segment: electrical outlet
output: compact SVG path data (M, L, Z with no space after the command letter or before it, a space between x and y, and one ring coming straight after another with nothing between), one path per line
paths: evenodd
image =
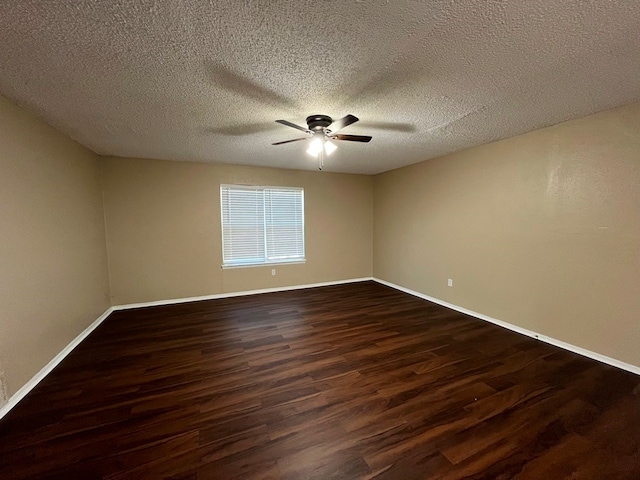
M276 269L272 269L271 271L271 275L273 276L276 275Z
M448 286L451 287L453 286L453 281L452 279L448 279Z

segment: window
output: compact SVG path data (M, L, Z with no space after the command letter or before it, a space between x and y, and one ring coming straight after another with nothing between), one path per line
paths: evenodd
M305 260L304 241L304 192L302 188L244 186L233 185L220 185L223 255L223 266L258 265L272 263L299 262Z

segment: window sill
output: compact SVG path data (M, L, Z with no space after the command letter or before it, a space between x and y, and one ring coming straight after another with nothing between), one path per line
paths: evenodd
M260 263L246 264L242 264L222 265L221 268L224 269L253 268L251 267L267 267L283 265L305 264L307 259L298 259L300 260L284 261L280 262Z

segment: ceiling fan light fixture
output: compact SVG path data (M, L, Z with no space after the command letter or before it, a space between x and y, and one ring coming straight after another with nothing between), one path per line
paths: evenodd
M324 148L327 155L331 155L337 148L337 146L333 143L331 141L327 140L324 144Z
M307 153L315 157L317 157L323 149L323 142L321 138L316 137L312 140L308 149L307 148Z
M278 145L310 139L311 141L307 150L308 154L319 159L319 167L322 171L325 153L328 157L338 148L331 140L358 142L368 143L373 137L361 135L339 134L336 132L360 120L353 115L349 114L344 117L335 121L330 117L326 115L312 115L306 118L307 128L297 125L285 120L276 120L276 122L305 132L311 136L273 143L272 145Z

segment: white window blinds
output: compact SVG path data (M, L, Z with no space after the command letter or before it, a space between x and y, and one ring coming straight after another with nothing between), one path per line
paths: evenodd
M223 265L248 265L270 263L302 261L305 257L304 248L304 193L302 188L274 187L261 187L226 185L221 185L221 209L223 244Z

